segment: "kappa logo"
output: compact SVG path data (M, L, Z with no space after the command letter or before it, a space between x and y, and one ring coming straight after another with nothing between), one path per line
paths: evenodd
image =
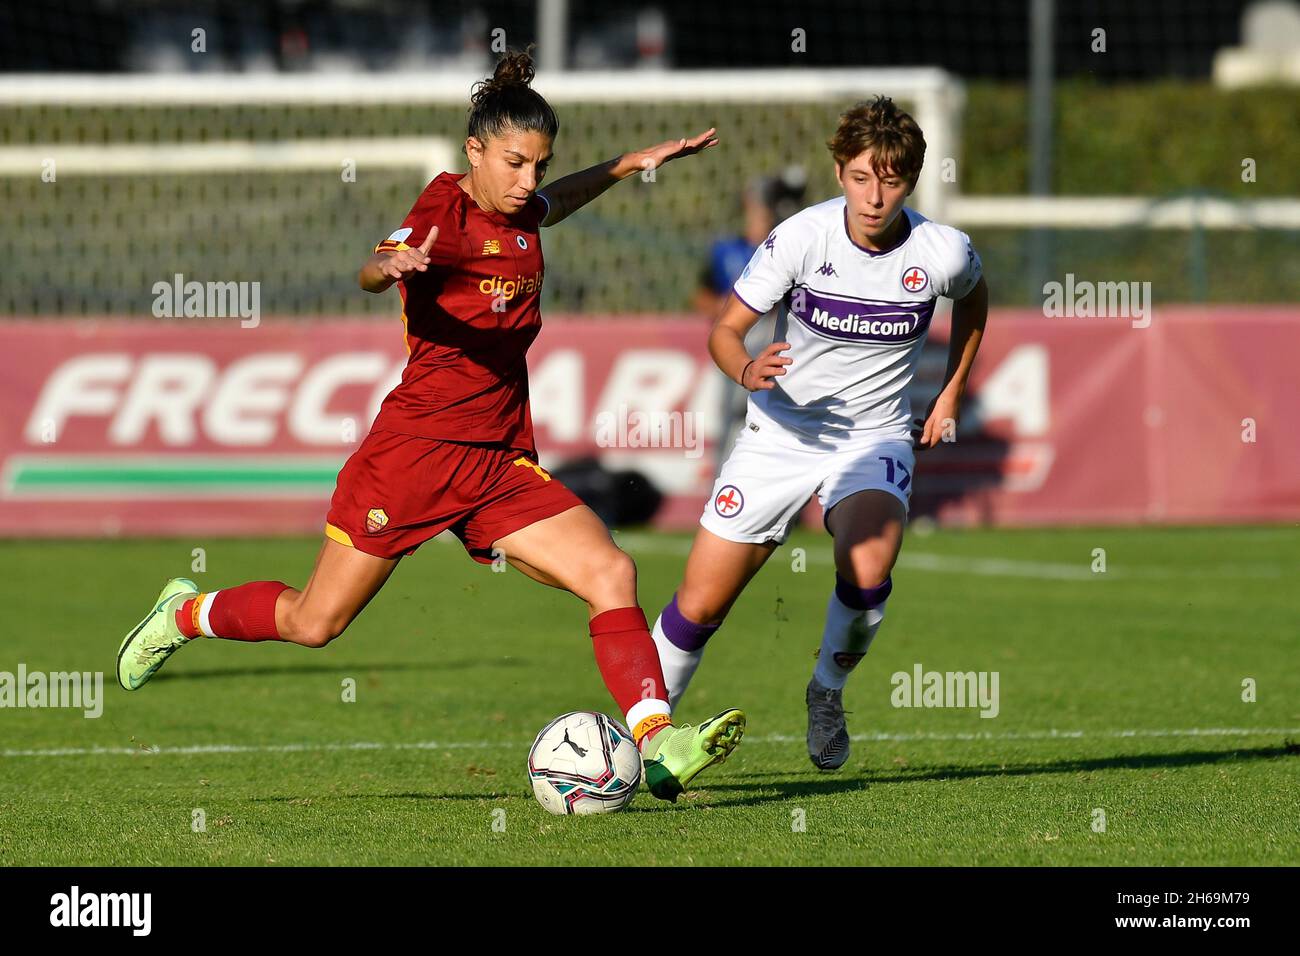
M918 293L924 290L929 284L929 277L925 270L915 266L905 271L901 281L904 288L909 292L914 293Z
M734 485L725 485L715 497L713 502L715 510L721 517L730 518L740 513L744 505L744 497L740 490Z
M773 250L776 237L776 233L772 232L764 243L764 247L770 252L774 251Z
M370 510L367 514L365 524L366 529L368 533L376 533L381 530L387 525L389 518L383 509L379 508L375 508Z
M825 276L836 276L837 274L832 263L826 261L816 272Z
M498 239L487 239L483 244L482 255L486 256L491 255L499 255L501 251L500 242Z

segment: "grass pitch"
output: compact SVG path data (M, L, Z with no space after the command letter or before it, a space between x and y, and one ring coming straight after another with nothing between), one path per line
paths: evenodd
M1300 534L1288 528L943 531L908 536L882 633L845 691L854 753L839 774L818 773L804 753L804 694L833 572L825 536L798 533L760 574L719 633L680 712L690 722L733 704L749 712L749 735L734 756L674 806L643 792L625 813L592 818L551 818L533 802L523 766L532 735L551 717L571 709L615 710L599 680L579 602L509 571L499 574L469 561L458 546L432 541L403 566L346 635L324 650L206 640L181 651L148 686L130 695L115 685L117 645L168 576L188 573L193 547L206 549L206 573L192 575L207 589L268 577L301 585L319 546L315 539L0 542L5 615L0 671L103 671L103 716L64 709L0 709L0 862L7 865L404 864L900 864L1271 865L1300 863L1300 700L1295 603ZM895 708L891 674L924 670L999 673L998 715L983 719L976 708ZM642 602L652 619L679 580L689 535L619 534L640 565ZM1105 549L1106 572L1094 572L1096 548ZM343 701L346 680L355 681L355 702Z

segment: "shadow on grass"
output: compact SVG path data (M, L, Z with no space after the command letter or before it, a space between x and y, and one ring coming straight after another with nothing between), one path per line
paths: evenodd
M430 791L424 792L374 793L359 793L315 795L309 798L293 795L248 797L246 803L275 803L298 804L305 806L355 800L389 800L432 801L447 800L491 803L495 805L514 800L532 800L532 794L521 791L513 792L444 793Z
M442 661L433 660L420 662L368 664L309 664L282 666L239 667L168 672L156 675L152 681L159 682L274 676L337 674L356 676L377 672L408 672L421 671L436 672L482 668L507 668L531 666L529 660L513 657L493 658L482 658Z
M1293 743L1280 746L1222 751L1200 751L1171 754L1134 754L1102 758L1002 764L919 766L886 772L868 769L844 775L801 770L778 776L747 777L742 783L705 783L698 798L687 798L674 805L666 805L643 793L624 813L635 813L750 806L812 796L834 795L863 790L878 784L897 784L930 781L940 782L985 777L1010 777L1060 773L1082 773L1118 770L1172 770L1186 767L1294 757L1300 752ZM382 799L428 801L450 800L495 803L510 800L530 800L530 792L505 790L492 792L459 793L421 792L327 794L306 798L291 795L248 798L250 803L302 803L306 805L340 801ZM712 799L722 794L738 794L733 798Z
M883 770L864 769L847 776L826 774L811 770L775 777L748 779L744 782L711 784L704 788L711 794L775 791L771 794L760 794L734 799L709 800L707 805L715 807L754 805L799 797L839 794L868 788L873 785L958 780L987 777L1012 777L1045 774L1101 772L1115 770L1173 770L1194 766L1244 762L1297 756L1295 745L1220 751L1200 751L1166 754L1136 754L1099 758L995 764L920 766Z

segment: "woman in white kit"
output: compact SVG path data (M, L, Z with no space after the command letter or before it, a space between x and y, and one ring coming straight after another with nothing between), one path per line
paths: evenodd
M710 332L709 349L719 369L751 392L745 427L717 479L687 561L683 582L654 625L654 637L674 707L700 663L704 647L750 580L782 542L811 494L818 494L834 544L836 575L816 666L807 690L809 755L819 769L837 769L849 758L849 740L842 703L843 686L880 627L907 518L915 448L933 448L954 424L986 322L988 295L979 259L965 234L904 207L922 169L926 143L916 122L886 97L847 110L828 145L844 195L807 208L780 224L755 252ZM907 394L939 295L954 299L949 357L942 389L913 428ZM773 343L754 358L744 349L744 334L779 301L784 305Z

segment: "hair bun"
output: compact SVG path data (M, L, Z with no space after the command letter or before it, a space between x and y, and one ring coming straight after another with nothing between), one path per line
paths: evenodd
M530 85L535 75L535 66L531 55L532 45L526 51L508 51L496 65L492 81L504 85Z
M559 124L554 111L541 95L531 87L535 70L531 44L525 51L508 50L497 63L491 77L477 82L471 89L471 105L466 138L476 138L484 142L508 129L519 131L537 131L554 140Z
M531 43L525 51L508 50L497 63L492 78L477 82L471 96L472 105L477 105L486 96L514 87L529 88L536 72L534 62L531 54L533 47Z

